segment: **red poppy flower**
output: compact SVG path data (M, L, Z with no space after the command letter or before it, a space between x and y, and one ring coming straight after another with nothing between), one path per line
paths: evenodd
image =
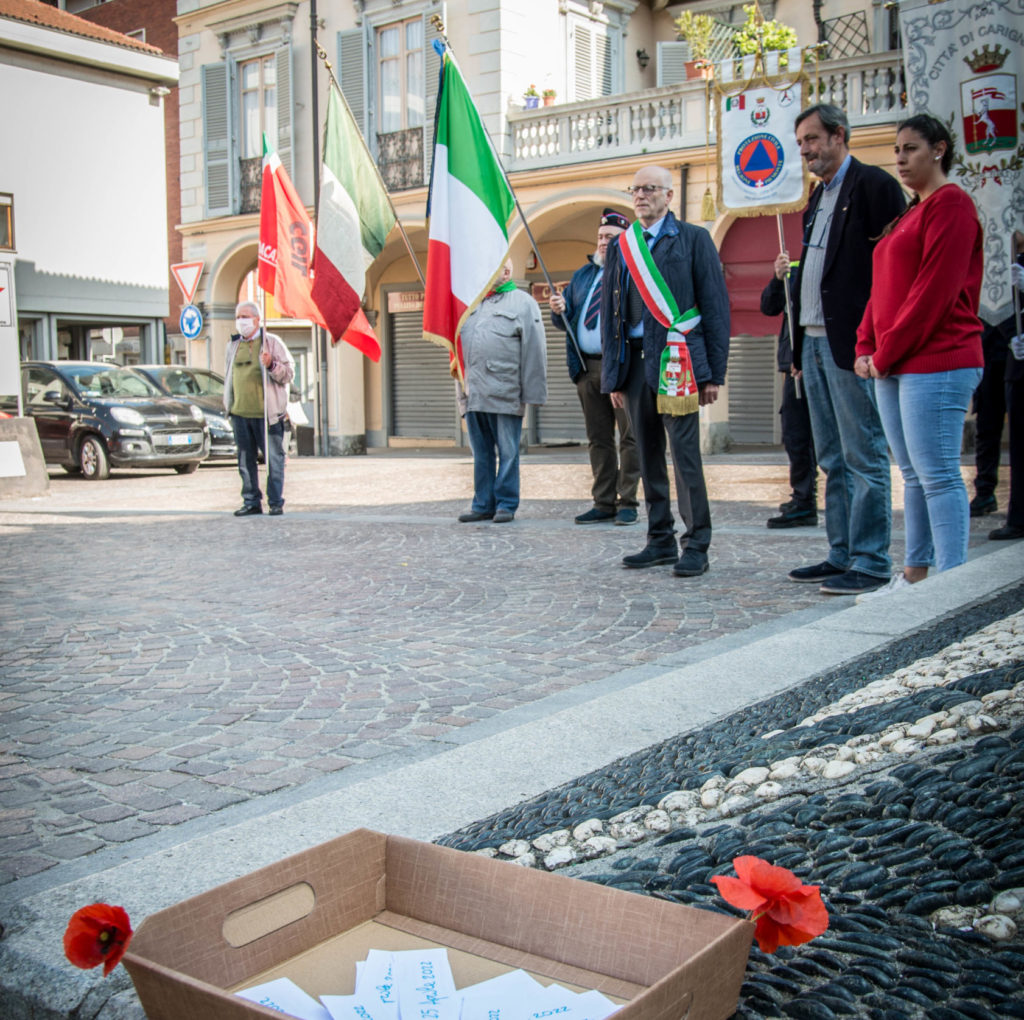
M122 907L97 903L77 910L71 918L64 936L64 951L69 961L79 968L90 969L102 963L104 967L104 977L108 975L120 961L133 934L128 915Z
M712 880L725 900L733 905L750 912L749 917L756 922L755 934L760 950L772 954L781 945L795 946L805 943L827 930L829 921L827 911L821 899L818 886L805 885L790 871L753 856L740 856L732 862L739 877L713 876Z

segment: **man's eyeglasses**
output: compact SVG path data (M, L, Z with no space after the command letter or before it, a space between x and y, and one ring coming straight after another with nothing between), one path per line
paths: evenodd
M625 189L630 196L634 196L639 193L649 196L658 191L667 190L667 187L649 184L639 185L640 186L631 185Z

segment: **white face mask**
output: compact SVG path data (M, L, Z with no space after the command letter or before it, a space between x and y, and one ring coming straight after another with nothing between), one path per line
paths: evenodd
M238 317L235 324L237 332L244 337L248 338L255 328L255 320L250 317Z

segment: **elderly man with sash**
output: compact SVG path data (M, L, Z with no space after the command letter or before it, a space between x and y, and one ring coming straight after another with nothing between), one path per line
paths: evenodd
M648 517L647 544L641 552L623 557L624 567L639 568L672 563L675 576L696 578L707 571L712 522L700 455L699 408L714 403L725 380L730 330L729 303L719 255L707 230L677 220L669 209L673 194L671 173L662 167L650 166L637 171L630 189L637 220L608 247L602 303L602 391L610 394L614 405L627 407L637 443ZM677 547L666 459L666 436L675 474L680 513L686 529Z

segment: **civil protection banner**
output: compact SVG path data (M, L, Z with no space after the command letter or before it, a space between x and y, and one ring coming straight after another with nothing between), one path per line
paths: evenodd
M1022 80L1024 69L1024 0L942 0L936 4L922 0L905 0L899 5L909 110L912 114L929 113L941 119L949 128L954 141L954 159L950 178L973 196L984 230L985 271L981 297L981 317L996 325L1013 312L1010 282L1011 238L1014 229L1024 229L1024 131Z
M795 120L803 105L805 79L796 75L794 80L771 85L765 77L745 84L719 79L716 87L717 109L718 203L741 217L789 212L801 209L806 202L808 177L795 137Z

